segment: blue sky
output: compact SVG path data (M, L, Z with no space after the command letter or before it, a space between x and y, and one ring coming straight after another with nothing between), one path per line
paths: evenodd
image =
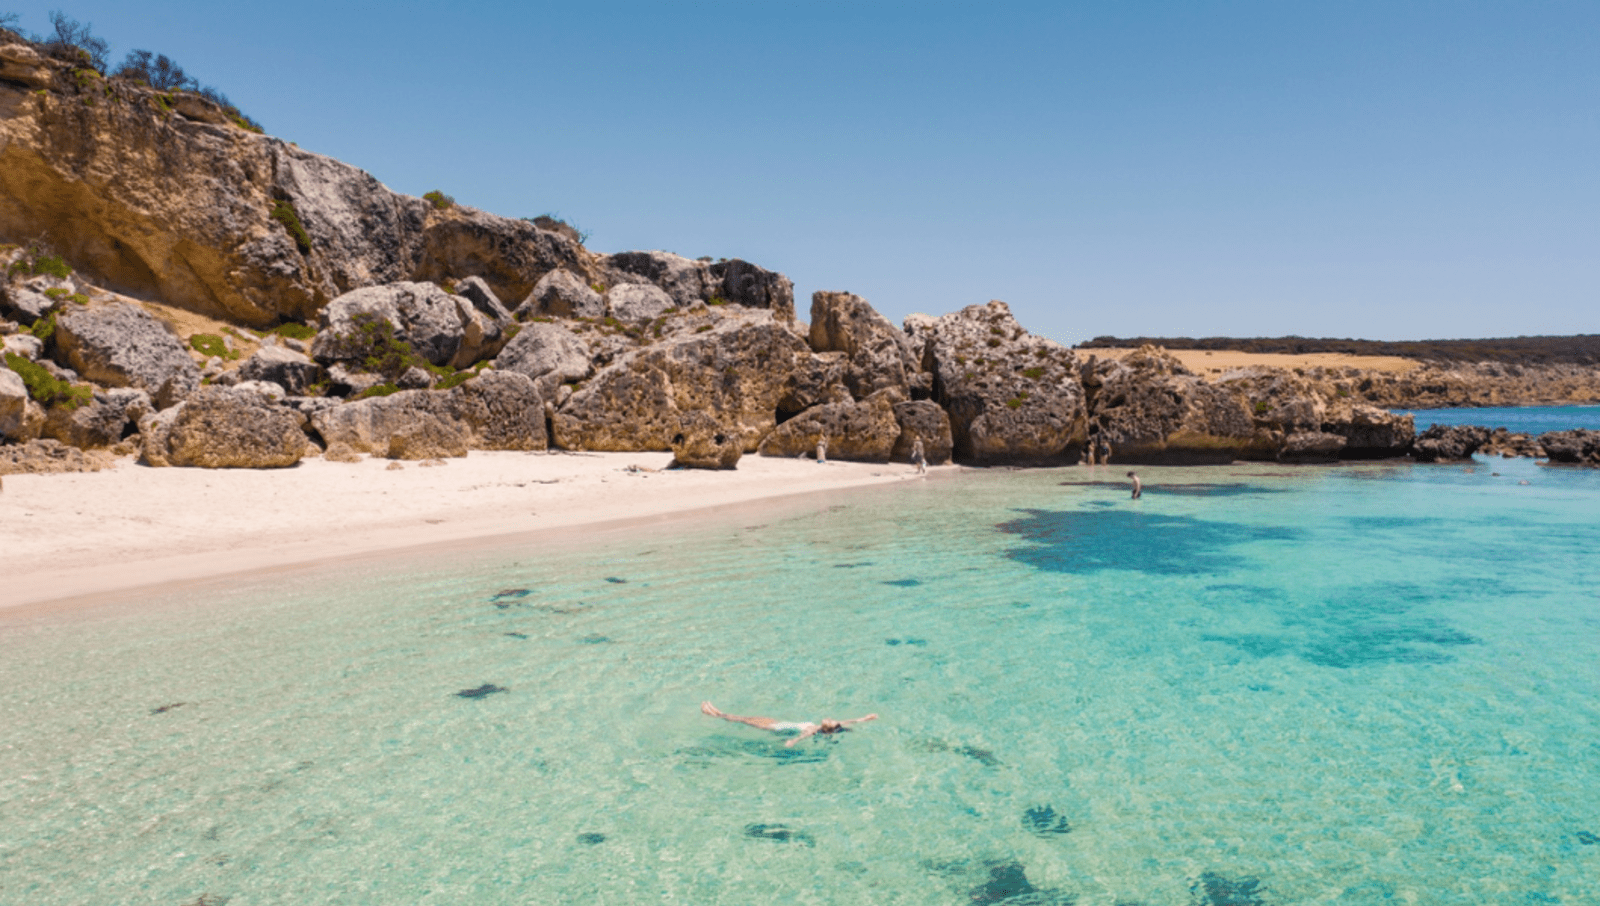
M590 3L85 2L38 5L0 0L36 33L59 7L111 42L114 63L135 47L166 53L282 137L364 168L400 192L444 191L464 203L514 217L556 212L588 231L593 250L657 249L750 260L792 277L802 313L814 289L856 291L893 319L1002 298L1031 330L1071 344L1097 335L1318 336L1405 339L1600 332L1600 3L1130 2L1083 4L892 2Z

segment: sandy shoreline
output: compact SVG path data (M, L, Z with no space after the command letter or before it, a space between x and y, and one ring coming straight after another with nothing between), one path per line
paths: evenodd
M478 451L431 468L411 461L392 471L384 458L346 464L313 459L283 470L217 470L145 467L128 458L99 473L6 476L0 498L0 549L6 553L6 575L0 582L0 609L417 546L666 515L778 497L917 479L910 465L831 462L822 467L808 459L743 457L735 471L629 471L629 465L662 470L672 459L667 453L538 453Z

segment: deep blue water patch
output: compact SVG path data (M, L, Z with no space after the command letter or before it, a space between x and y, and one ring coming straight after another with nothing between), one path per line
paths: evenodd
M1032 833L1039 836L1062 835L1070 833L1073 829L1066 818L1058 814L1051 805L1046 805L1031 807L1024 812L1023 825Z
M677 751L690 763L708 765L731 758L741 760L752 757L780 765L807 764L827 761L830 746L809 746L790 748L784 747L782 739L768 740L741 740L728 737L715 737L705 745L684 748Z
M1251 877L1232 879L1213 872L1205 872L1191 884L1192 903L1196 906L1267 906L1267 901L1263 899L1259 880Z
M815 841L811 834L804 831L794 830L782 824L753 823L745 826L743 833L745 837L783 843L801 843L807 846L815 846Z
M470 689L461 690L455 694L456 696L469 699L477 699L486 697L490 695L510 691L506 688L491 684L486 684Z
M914 587L922 585L922 581L912 578L889 580L884 580L881 584L898 587Z
M1122 570L1163 575L1197 575L1221 573L1244 567L1248 561L1230 551L1238 545L1262 541L1296 541L1304 534L1296 530L1122 510L1095 511L1075 510L1024 510L1025 516L996 525L1000 531L1020 536L1028 543L1006 552L1008 557L1041 570L1078 574L1110 570Z
M581 843L588 845L597 845L604 842L607 839L605 834L589 832L577 834L577 840Z

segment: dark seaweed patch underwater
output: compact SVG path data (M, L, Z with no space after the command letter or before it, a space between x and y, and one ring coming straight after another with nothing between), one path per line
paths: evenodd
M1025 516L996 525L1000 531L1020 536L1025 543L1006 552L1008 557L1041 570L1068 573L1087 573L1105 570L1122 570L1163 575L1205 575L1235 570L1247 564L1245 559L1229 551L1237 545L1262 541L1296 541L1303 536L1298 530L1121 510L1024 510Z

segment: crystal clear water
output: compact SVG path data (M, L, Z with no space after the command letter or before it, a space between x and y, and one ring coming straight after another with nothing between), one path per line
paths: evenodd
M1503 427L1514 433L1536 435L1548 432L1577 429L1600 430L1600 406L1530 406L1524 407L1464 408L1393 410L1402 414L1414 414L1416 429L1420 432L1435 424L1444 426L1473 425L1492 428Z
M489 904L580 903L1441 904L1600 903L1600 474L1513 461L1475 467L1387 465L1140 470L1149 490L1133 503L1117 470L991 471L584 536L538 539L191 587L115 608L0 617L0 902L24 904ZM854 732L785 749L782 737L700 715L702 698L733 712L796 720L881 714Z

